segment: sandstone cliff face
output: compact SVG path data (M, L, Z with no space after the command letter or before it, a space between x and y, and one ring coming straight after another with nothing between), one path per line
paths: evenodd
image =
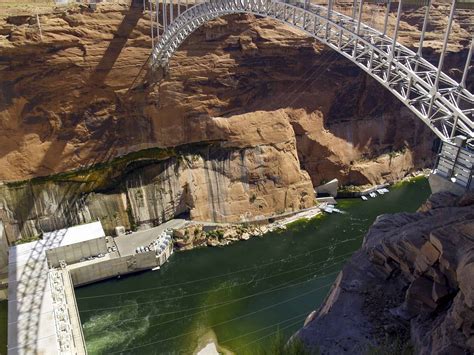
M150 52L151 42L148 14L143 14L139 6L99 5L96 11L78 7L40 15L43 38L39 36L35 18L31 16L0 17L0 180L9 181L27 179L89 166L150 147L178 147L182 145L204 145L221 148L225 159L216 154L210 157L200 156L195 165L175 167L183 176L192 174L193 179L170 175L173 184L165 188L151 178L142 186L135 182L133 186L151 199L163 188L169 196L146 208L129 200L138 222L155 221L183 212L181 196L192 216L199 219L238 220L244 212L254 215L308 206L311 186L336 177L344 184L362 184L392 181L414 169L431 165L433 134L394 98L349 62L311 39L270 19L259 19L246 15L221 18L206 24L187 39L184 45L172 59L166 79L158 83L144 81L148 68L145 64ZM56 212L43 209L53 197L37 203L27 202L28 192L13 190L2 196L2 212L14 223L22 225L38 216L50 216ZM82 201L90 192L105 193L90 186L84 191L64 180L58 193L53 186L51 194L70 196L61 201ZM467 37L462 15L452 29L455 42L448 63L455 67ZM432 25L427 36L435 54L442 32L445 9L434 7ZM402 40L409 44L414 42L413 34L422 13L418 10L409 12L401 30ZM120 222L128 225L124 212L130 205L122 205L117 209ZM124 197L111 197L115 206Z
M221 144L206 146L191 145L178 152L163 152L160 159L140 158L110 171L94 170L86 171L83 175L59 176L50 180L0 186L0 218L4 222L7 236L12 243L18 238L35 236L43 232L100 219L107 233L112 233L115 226L120 225L130 228L157 225L178 215L187 214L193 220L224 222L245 221L251 217L293 211L312 206L314 202L313 188L308 174L300 168L291 127L287 120L267 122L265 117L261 118L256 114L246 120L246 139L242 140L241 119L231 119L216 123L234 143L240 144L242 148L228 148ZM262 144L252 147L253 138Z
M117 5L102 5L94 12L84 8L40 15L43 37L41 41L34 17L22 16L0 18L0 128L3 134L0 144L0 180L17 180L68 170L96 161L104 161L110 157L152 146L166 147L215 140L227 141L227 137L215 133L215 117L231 117L235 114L262 111L261 115L276 117L283 111L290 117L296 132L299 153L303 167L309 172L314 184L337 177L344 183L359 184L393 179L411 169L426 166L431 158L431 133L396 100L349 62L294 30L267 19L256 19L251 16L230 16L208 23L191 36L172 60L168 78L158 85L140 86L143 71L135 83L137 89L127 93L150 53L149 18L137 7L128 8ZM427 41L435 53L445 26L444 7L434 6ZM416 30L423 11L408 11L400 33L402 41L409 45L417 42ZM453 29L453 53L462 52L469 35L462 27L466 17L461 14ZM393 150L400 151L408 147L401 162L387 162L383 154ZM366 15L373 22L380 22L381 10L371 8ZM448 62L459 66L460 59L453 54ZM367 163L381 156L382 162Z
M404 213L380 216L365 237L362 249L355 254L339 275L328 297L322 307L308 317L303 328L296 334L311 348L319 347L323 354L359 353L365 354L369 346L391 347L397 338L400 344L410 341L418 354L468 354L474 351L474 200L473 194L460 198L446 193L431 195L427 203L415 214Z

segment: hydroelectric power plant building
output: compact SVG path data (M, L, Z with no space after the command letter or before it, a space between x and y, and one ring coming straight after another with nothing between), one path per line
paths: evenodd
M100 221L43 234L43 239L11 247L9 253L8 354L87 354L74 292L74 287L101 280L143 270L151 269L163 265L172 253L173 245L169 227L175 226L181 222L172 221L155 228L113 238L106 237Z

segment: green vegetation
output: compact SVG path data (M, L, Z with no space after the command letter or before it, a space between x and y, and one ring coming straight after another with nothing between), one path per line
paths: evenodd
M347 185L339 187L338 192L339 193L348 193L357 192L361 191L365 189L365 186Z
M364 185L360 186L354 185L347 185L339 187L338 192L339 193L350 193L359 192L367 189L373 186L369 185ZM401 180L390 186L393 187L398 187L403 186L403 185L408 183L412 183L426 179L425 175L422 174L414 177L408 177Z
M422 174L417 176L407 178L400 181L392 185L392 187L396 187L397 188L407 184L414 183L421 181L426 179L426 176Z
M13 246L18 245L35 241L42 239L43 235L41 234L38 235L26 237L22 237L24 238L17 240L12 243Z
M109 161L95 164L88 167L78 169L67 172L41 177L37 177L30 180L26 180L6 183L7 187L20 187L30 183L34 185L38 184L42 184L50 182L69 182L80 183L89 185L87 190L103 189L109 186L113 182L116 177L126 171L129 165L141 161L161 161L172 157L176 157L177 153L174 149L154 148L148 149L130 153L126 155L113 159Z
M408 148L404 147L399 150L391 151L388 154L390 158L395 158L393 157L399 156L405 153L407 149Z
M175 158L181 162L187 161L187 156L190 155L192 160L196 160L208 150L213 148L215 143L210 142L204 143L195 143L187 144L171 148L161 148L155 147L134 152L103 162L98 163L85 167L65 172L45 176L37 177L27 180L5 182L5 186L10 188L23 187L29 185L38 185L48 183L58 183L65 182L81 184L81 192L86 193L94 191L99 191L114 188L123 174L128 172L141 166L166 160L171 158Z
M381 344L377 346L373 346L369 345L367 348L366 355L414 355L415 353L413 346L409 339L403 339L398 336L393 337L387 337Z
M278 329L269 341L269 345L255 349L248 350L248 353L262 355L319 355L319 351L310 351L306 349L302 341L298 339L287 340L282 331Z
M209 238L213 239L217 239L220 241L223 239L224 235L224 231L220 229L215 229L217 230L213 230L206 232L206 237Z

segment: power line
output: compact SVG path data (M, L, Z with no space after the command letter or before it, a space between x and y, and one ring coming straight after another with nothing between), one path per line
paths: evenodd
M321 289L331 286L332 283L329 283L298 295L287 299L283 301L275 303L270 305L248 313L244 314L240 316L216 323L209 327L212 328L235 321L264 311L289 302L307 295L315 292ZM123 349L119 351L115 351L110 353L111 354L120 353L126 351L134 350L140 348L164 342L175 339L195 333L197 331L189 331L191 332L181 333L181 334L166 338L144 344L137 346Z
M299 318L304 317L303 320L307 316L309 311L305 312L297 315L267 326L262 328L259 328L253 331L245 333L235 337L228 339L219 342L219 344L224 344L249 335L260 332L266 329L283 324L296 318ZM301 322L301 319L298 319L297 322ZM243 346L244 347L247 345Z
M248 347L250 345L260 341L274 334L278 331L280 330L284 330L293 326L301 322L303 320L298 320L295 322L293 322L280 329L278 329L269 333L266 335L252 341L234 350L235 351Z
M252 282L260 281L273 278L281 275L290 273L299 270L322 264L329 261L334 261L334 259L338 259L343 258L354 253L352 252L348 252L331 259L332 260L326 259L326 260L315 263L308 264L301 267L295 268L278 273L274 274L254 280L239 283L226 287L214 290L209 291L209 290L192 293L150 301L142 302L135 303L109 307L94 308L80 311L80 313L94 312L102 310L118 309L128 307L132 307L137 305L152 304L167 301L190 297L204 294L208 294L212 292L220 292L244 285L249 284ZM313 274L313 272L323 270L335 265L345 260L344 259L334 263L326 266L320 269L314 270L309 274Z
M320 279L328 276L337 274L338 271L326 274L325 274L315 278L283 287L279 287L278 289L272 289L264 291L258 292L254 294L246 296L240 298L225 302L225 304L219 304L215 306L210 306L205 309L201 311L195 312L191 314L187 314L183 316L165 321L152 325L149 329L155 328L162 325L171 323L194 316L200 314L205 313L229 304L233 303L249 298L273 292L278 291L307 283L316 279ZM161 315L156 315L154 316L137 317L123 320L122 320L109 324L109 326L114 324L127 322L128 321L153 318ZM89 342L92 343L99 341L100 340ZM302 279L300 277L296 279ZM306 274L305 277L309 274Z
M340 272L338 271L333 272L321 275L318 277L307 280L300 282L291 284L285 283L276 288L274 288L238 298L227 302L227 304L235 303L244 299L252 298L253 297L278 291L291 288L297 286L299 286L314 280L324 278L329 276L338 274ZM176 318L155 324L150 328L153 328L161 325L166 324L190 317L196 315L207 312L207 311L212 310L219 308L225 305L218 305L220 306L211 307L207 309L189 314ZM305 278L313 273L309 273L295 279L296 280L300 280L298 279Z
M290 288L301 285L314 280L319 279L333 275L339 273L339 271L335 271L330 273L324 274L314 278L297 283L295 283L288 285L288 282L280 285L276 287L241 297L235 299L204 306L190 308L172 312L162 313L155 315L150 315L142 317L137 317L120 320L109 325L126 322L133 321L158 317L165 315L179 313L196 309L200 309L204 308L203 310L189 314L153 325L152 327L156 327L165 324L173 322L200 314L210 310L212 310L250 298ZM312 272L296 278L295 281L313 274ZM336 265L337 263L328 266L323 269ZM138 306L138 304L134 304L133 306Z
M182 282L180 283L168 284L156 287L140 289L131 291L113 293L109 293L91 296L77 297L76 300L91 299L122 295L140 293L161 289L171 287L176 287L200 282L214 279L227 276L233 275L250 270L254 270L271 265L284 262L286 261L304 256L308 256L316 252L320 251L343 244L357 240L360 236L344 240L335 244L315 249L302 253L290 256L286 258L273 261L241 269L231 272L188 281Z
M184 319L216 309L226 305L257 296L278 291L307 283L315 279L310 279L297 283L280 287L275 289L275 288L269 290L263 291L258 292L250 295L245 296L229 301L224 304L215 306L211 306L206 309L196 312L175 318L152 325L149 329L153 328L180 320ZM152 316L130 318L110 324L122 323L128 321L150 318L156 317L160 315ZM331 273L325 274L318 277L316 279L320 279L328 276L337 274L340 271L336 271ZM305 277L309 275L306 273ZM300 277L296 279L302 279Z

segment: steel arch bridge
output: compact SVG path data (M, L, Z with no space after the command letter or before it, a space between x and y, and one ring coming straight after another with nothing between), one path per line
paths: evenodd
M269 17L298 29L328 46L350 60L376 80L401 101L439 137L444 143L467 149L472 160L463 161L460 170L456 172L457 157L448 156L443 161L447 166L444 172L445 177L450 178L461 171L464 179L463 185L471 186L474 158L470 152L474 147L474 95L465 88L474 46L474 36L470 44L461 82L456 81L442 71L450 33L456 9L461 8L467 9L474 8L473 0L453 0L451 6L438 67L432 64L424 58L422 52L425 34L429 20L430 0L401 0L397 3L391 3L391 0L368 0L373 3L384 2L386 6L383 31L373 28L362 22L364 0L354 0L352 4L352 16L348 16L334 10L334 0L329 0L326 5L313 4L308 0L297 0L292 3L284 0L204 0L191 4L184 0L167 0L162 0L160 17L160 4L155 0L156 22L158 27L161 18L162 33L158 36L151 55L151 64L153 69L166 68L172 56L188 36L206 22L225 15L246 13L264 17ZM416 52L406 47L398 42L399 26L404 4L412 5L425 6L425 15L418 48ZM391 4L396 6L396 22L391 36L386 32ZM153 24L154 10L150 2L150 9Z

